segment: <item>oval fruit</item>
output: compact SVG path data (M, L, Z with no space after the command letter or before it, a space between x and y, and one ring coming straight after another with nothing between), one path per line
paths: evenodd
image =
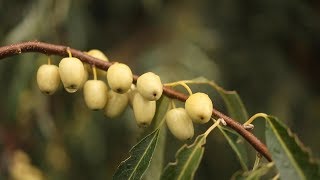
M80 88L84 78L85 72L83 64L79 59L72 57L68 57L62 59L59 64L59 72L61 79L62 82L66 91L70 93L74 93L75 92Z
M152 101L157 100L161 97L163 90L163 86L161 82L161 80L159 76L151 72L147 72L139 77L137 80L137 89L140 94L145 98L148 100Z
M193 123L191 119L184 108L174 108L176 109L172 109L166 113L166 123L168 128L173 135L178 139L182 141L184 141L192 138L194 134L194 130Z
M213 105L211 100L207 94L203 93L197 93L190 95L189 98L188 98L185 103L185 108L188 114L191 118L193 121L193 122L202 124L206 123L210 120L212 113Z
M133 75L131 69L126 65L122 63L117 63L117 62L112 65L109 68L107 72L107 80L109 85L112 90L118 93L126 93L130 88L133 81Z
M107 86L104 81L98 80L89 80L84 84L83 91L84 99L86 104L89 109L96 110L103 109L105 106L107 102L107 98L108 94L107 95L108 90Z
M55 65L51 65L45 64L40 66L37 72L37 83L39 88L41 92L48 95L52 95L58 88L60 83L60 77L58 67Z
M129 100L129 98L127 94L121 94L117 93L112 90L111 89L108 93L108 101L104 109L104 115L110 118L114 118L122 114L123 112L126 108L128 104Z
M133 99L133 109L135 118L137 123L139 127L147 127L150 125L155 114L156 108L156 101L150 101L146 99L138 93L135 93Z

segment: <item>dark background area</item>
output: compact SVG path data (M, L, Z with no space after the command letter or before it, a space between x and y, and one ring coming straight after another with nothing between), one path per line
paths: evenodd
M313 152L316 157L320 156L320 70L320 22L320 1L282 0L242 1L226 0L188 0L184 1L176 0L171 1L165 0L76 0L0 0L0 46L30 40L38 40L51 43L65 45L85 51L96 48L104 51L111 61L120 61L129 65L135 74L141 74L148 71L153 71L159 74L164 82L191 79L202 76L215 81L226 89L235 90L239 93L250 115L260 112L275 115L291 127L298 136ZM55 94L49 97L40 93L36 84L35 74L39 65L46 63L47 57L40 54L31 53L8 58L0 61L0 90L1 94L0 109L0 169L1 177L8 177L8 160L15 150L20 149L27 153L33 164L49 179L110 179L118 164L127 157L129 149L136 143L142 131L134 123L132 112L129 108L123 116L113 120L105 118L102 112L92 112L85 107L81 91L74 94L67 94L62 88ZM240 167L235 155L217 130L208 140L204 157L195 178L200 179L229 179ZM175 151L183 144L176 140L168 133L169 142L166 149L166 162L174 159ZM195 91L207 91L213 99L215 107L225 112L223 104L214 92L205 86L192 86ZM264 138L264 120L256 120L254 133L259 137ZM54 64L58 64L60 57L53 57ZM197 127L198 134L206 128Z

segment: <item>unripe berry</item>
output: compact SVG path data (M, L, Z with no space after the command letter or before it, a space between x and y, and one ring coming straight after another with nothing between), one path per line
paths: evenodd
M139 77L137 81L137 89L140 94L145 98L148 100L152 101L157 100L161 97L163 90L163 86L162 84L159 76L151 72L147 72Z
M126 93L130 88L133 81L133 75L131 69L126 65L122 63L114 63L114 64L110 66L107 72L107 80L109 85L112 90L118 93Z
M104 109L104 115L110 118L114 118L122 114L122 113L125 109L127 107L129 100L129 98L127 94L128 93L122 94L117 93L112 90L111 89L108 93L108 100L106 105Z
M89 78L89 74L86 68L85 69L82 81L79 87L79 89L83 88L83 87L85 83L88 79Z
M97 49L93 49L87 52L87 54L91 56L104 61L109 62L109 61L105 54L101 51ZM105 77L107 72L108 71L100 70L102 69L97 69L97 75L101 77ZM87 70L88 70L88 73L92 73L92 69L89 64L87 64L85 65Z
M166 113L166 123L171 133L178 139L182 141L184 141L192 138L194 134L194 130L193 123L191 119L184 108L174 108L176 109L172 109Z
M141 97L140 93L135 93L133 99L133 109L136 121L139 127L146 127L150 125L155 114L156 108L156 101L152 101L146 100L142 95Z
M126 94L127 94L129 100L129 104L132 108L133 101L133 98L136 93L138 93L135 85L133 84L132 83L131 87Z
M108 58L107 58L103 52L97 49L93 49L89 51L88 50L87 54L101 60L109 62Z
M40 91L44 93L44 94L51 95L58 89L60 83L60 79L58 67L55 65L49 65L45 64L40 66L37 72L37 83L40 90Z
M107 102L108 90L107 86L104 81L98 80L89 80L84 84L83 91L84 99L87 106L89 108L93 110L97 110L102 109L104 108Z
M185 103L185 107L186 111L193 121L193 122L203 124L209 121L211 117L212 113L213 105L211 100L207 94L203 93L196 93L189 96Z
M59 64L59 72L63 85L67 92L72 93L76 92L80 87L82 82L83 82L85 72L83 64L79 59L72 57L68 57L62 59Z

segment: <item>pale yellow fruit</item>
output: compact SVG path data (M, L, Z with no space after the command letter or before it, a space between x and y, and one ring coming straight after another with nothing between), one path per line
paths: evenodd
M126 94L127 94L129 100L129 104L132 108L133 100L135 93L138 93L135 85L133 84L132 83L131 87Z
M147 100L142 96L141 97L140 93L135 93L133 99L133 109L135 118L138 126L141 127L147 127L150 125L155 114L156 108L156 102Z
M163 86L161 82L161 80L159 76L151 72L147 72L139 77L137 80L137 89L140 94L145 98L148 100L152 101L157 100L161 97L163 90Z
M68 57L62 59L59 64L59 72L61 79L62 82L66 91L70 93L74 93L75 92L80 88L84 78L83 76L85 75L85 70L83 64L79 59L72 57Z
M45 64L40 66L37 72L37 83L39 88L41 92L48 95L52 95L58 88L60 83L60 77L58 67L55 65L49 65Z
M107 72L107 80L109 85L112 90L118 93L126 93L130 88L133 81L133 75L131 69L126 65L122 63L114 63L114 64L110 66Z
M109 62L109 61L105 54L101 51L97 49L93 49L89 51L88 50L87 54L101 60Z
M104 61L109 62L109 61L105 54L101 51L97 49L93 49L87 52L87 54L91 56ZM105 77L107 72L107 71L99 69L97 69L97 73L98 77ZM85 64L86 68L88 71L88 73L92 73L92 69L89 64Z
M207 94L203 93L196 93L189 96L185 103L185 108L188 114L191 118L193 122L202 124L206 123L210 120L212 113L213 105L211 100Z
M85 83L88 79L89 78L89 74L86 68L85 67L84 75L81 83L79 89L83 88L83 87Z
M107 103L108 91L107 85L103 81L99 80L89 80L84 84L83 91L84 99L86 104L89 109L96 110L103 109Z
M172 109L166 113L166 123L168 128L173 135L178 139L182 141L184 141L192 138L194 134L194 130L193 123L191 119L184 108L174 108L176 109Z
M112 90L111 89L108 93L108 100L106 105L104 109L104 115L110 118L114 118L122 114L123 112L126 108L128 104L129 100L129 98L127 94L121 94L117 93Z

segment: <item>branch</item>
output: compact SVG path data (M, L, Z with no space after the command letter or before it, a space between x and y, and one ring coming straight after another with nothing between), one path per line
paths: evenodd
M58 55L64 57L68 56L67 50L67 46L56 45L35 41L28 42L24 42L12 45L0 47L0 60L7 57L29 52L37 52L42 53L48 55ZM264 144L255 136L250 132L245 129L241 124L229 117L215 109L213 109L213 116L219 117L224 119L228 126L237 132L242 136L261 154L269 161L272 161L271 156L265 144ZM113 64L110 62L103 61L88 55L81 51L74 49L70 48L72 55L77 58L84 62L95 66L101 69L106 70ZM163 93L168 97L179 100L185 102L188 96L184 94L174 90L171 88L164 86L163 89ZM134 84L138 77L137 75L134 75Z

